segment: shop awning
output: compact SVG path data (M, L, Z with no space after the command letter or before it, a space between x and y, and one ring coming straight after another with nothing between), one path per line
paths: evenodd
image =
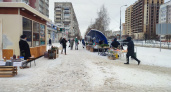
M97 30L93 29L92 30L91 29L87 35L88 36L90 36L93 40L95 37L95 40L98 44L99 40L104 40L104 43L107 44L108 44L108 43L107 39L103 33Z

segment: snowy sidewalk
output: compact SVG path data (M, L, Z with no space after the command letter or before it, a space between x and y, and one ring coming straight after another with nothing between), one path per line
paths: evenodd
M79 50L70 50L67 44L67 55L60 54L58 58L54 60L49 60L43 57L36 60L37 65L27 69L18 69L18 75L14 77L10 78L0 78L1 83L0 86L0 90L3 92L8 92L12 91L17 92L24 92L22 91L31 92L148 92L146 91L155 92L171 92L171 68L163 67L159 67L160 65L149 66L151 64L146 62L152 61L152 65L155 63L151 59L157 58L162 59L162 57L158 57L158 55L155 49L138 48L138 58L143 62L138 66L136 61L130 61L130 65L125 65L122 63L126 62L124 58L117 60L110 60L105 56L100 56L95 53L90 52L82 48L82 45L79 45ZM150 53L145 54L146 51L149 51ZM165 53L170 53L170 51L166 51ZM56 46L61 45L57 43ZM155 54L149 55L154 52ZM145 61L149 58L149 61ZM164 60L167 61L167 59Z

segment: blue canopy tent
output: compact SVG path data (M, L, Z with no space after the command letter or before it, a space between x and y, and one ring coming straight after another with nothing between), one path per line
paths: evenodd
M107 38L105 37L103 33L97 30L92 29L92 31L91 29L87 35L88 37L89 35L92 39L95 38L95 42L99 43L99 40L104 40L104 44L108 44Z

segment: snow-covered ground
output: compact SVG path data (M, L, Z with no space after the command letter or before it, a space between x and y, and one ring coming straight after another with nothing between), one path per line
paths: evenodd
M0 78L0 92L12 92L10 91L19 92L76 92L171 92L171 66L169 63L171 60L170 50L164 50L163 49L161 53L158 48L153 48L137 47L137 57L141 60L141 64L138 66L136 61L131 60L129 65L122 64L126 61L125 57L115 60L110 60L105 56L101 56L97 54L97 52L93 53L88 51L84 49L79 44L79 50L71 50L67 47L67 55L60 54L58 58L54 60L49 60L43 57L36 60L36 66L32 65L32 67L27 69L18 69L18 73L15 77L9 78ZM55 46L61 46L58 44L52 44Z
M166 49L162 49L160 53L160 49L158 48L153 48L141 47L137 47L137 55L138 59L139 59L143 62L140 64L152 65L156 66L169 67L171 68L171 50Z

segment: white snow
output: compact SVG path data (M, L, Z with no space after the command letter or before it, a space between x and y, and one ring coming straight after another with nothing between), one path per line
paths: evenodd
M137 47L137 57L141 62L141 64L150 65L165 67L171 67L171 50L167 49L162 49L160 53L160 49L159 48L155 48L141 47ZM136 49L135 50L136 52Z
M126 65L122 64L127 61L126 60L125 56L119 59L115 60L110 60L105 56L101 56L96 53L98 52L90 52L82 48L82 45L79 45L79 50L70 50L67 44L67 55L59 54L58 59L50 60L43 57L36 60L36 67L32 62L32 67L25 69L18 69L18 73L15 77L9 78L0 78L1 83L0 86L0 91L5 92L15 91L16 92L24 92L22 91L31 92L171 92L171 64L168 63L171 61L171 50L163 49L161 53L158 48L137 47L137 57L141 60L141 64L138 66L136 61L130 59L130 64ZM60 46L59 42L58 44L52 44L55 46ZM46 48L49 49L49 46Z

